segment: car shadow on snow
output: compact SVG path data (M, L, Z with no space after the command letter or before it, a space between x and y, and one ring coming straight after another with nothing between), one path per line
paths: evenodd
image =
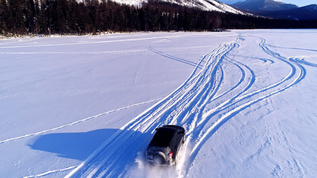
M55 133L38 136L33 142L28 144L29 147L35 150L40 150L42 151L54 153L61 157L80 160L84 160L91 154L101 145L114 134L118 131L123 132L133 132L131 131L122 130L116 129L99 129L101 130L96 130L88 132L74 133Z

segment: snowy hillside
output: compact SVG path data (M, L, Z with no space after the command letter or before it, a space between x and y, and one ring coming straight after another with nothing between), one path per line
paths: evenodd
M0 153L1 157L0 177L161 177L317 177L317 155L317 93L317 30L250 30L218 33L141 33L70 37L41 37L0 40ZM170 168L157 168L148 166L144 160L145 150L156 128L166 124L175 124L183 126L186 130L186 142L177 166Z
M223 3L219 2L215 0L194 0L196 1L190 0L161 0L163 1L170 2L184 6L190 7L194 7L199 8L203 10L210 11L215 11L224 13L243 14L247 14L243 12Z
M243 14L247 14L230 6L226 4L219 2L215 0L170 0L158 0L164 2L169 2L175 4L177 4L183 6L199 8L203 10L210 11L214 11L226 13ZM142 3L146 3L149 1L147 0L111 0L120 4L124 4L136 6L141 6ZM83 0L78 0L81 1Z

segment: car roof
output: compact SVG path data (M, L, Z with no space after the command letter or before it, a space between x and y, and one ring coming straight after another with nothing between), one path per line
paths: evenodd
M163 128L170 128L179 130L184 131L186 130L182 127L177 125L164 125Z
M169 146L171 141L173 138L175 134L179 130L167 127L160 127L162 128L158 128L157 131L154 136L150 144L152 146L156 146L165 147Z

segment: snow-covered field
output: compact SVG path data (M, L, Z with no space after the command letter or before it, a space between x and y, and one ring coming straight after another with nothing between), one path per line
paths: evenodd
M140 33L74 37L43 37L0 40L0 177L177 177L317 177L317 30L250 30L218 33ZM156 128L166 124L175 124L183 126L186 130L186 141L179 162L175 168L157 168L148 166L144 160L144 152Z

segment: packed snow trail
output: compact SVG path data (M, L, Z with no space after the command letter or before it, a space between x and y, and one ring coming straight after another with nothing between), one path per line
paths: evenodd
M186 130L186 138L185 148L181 154L186 155L181 157L175 169L171 171L167 171L169 175L181 177L185 176L190 171L192 164L200 150L208 139L224 124L240 112L268 98L281 93L294 86L304 79L306 75L306 71L302 64L310 65L298 59L289 59L276 52L272 51L267 44L265 39L252 36L243 36L239 34L236 40L230 43L223 44L209 53L203 56L192 73L184 83L172 93L144 112L129 122L107 140L81 164L74 169L67 177L130 177L139 176L146 177L153 168L144 166L138 167L136 160L143 165L145 165L143 155L145 150L151 138L155 128L168 124L174 124L183 126ZM258 59L254 56L252 60L258 60L263 66L251 65L249 63L243 55L242 47L247 47L256 50L268 59ZM275 75L271 72L269 67L274 67L277 65L286 68L283 72L284 75L275 77L279 80L259 79L263 75ZM167 58L180 59L164 53L152 47L147 47L150 51ZM249 39L258 42L258 44L250 46ZM158 177L166 175L166 171L159 171ZM268 67L264 71L260 70L262 66ZM203 62L206 64L201 68ZM192 65L195 63L188 63Z

